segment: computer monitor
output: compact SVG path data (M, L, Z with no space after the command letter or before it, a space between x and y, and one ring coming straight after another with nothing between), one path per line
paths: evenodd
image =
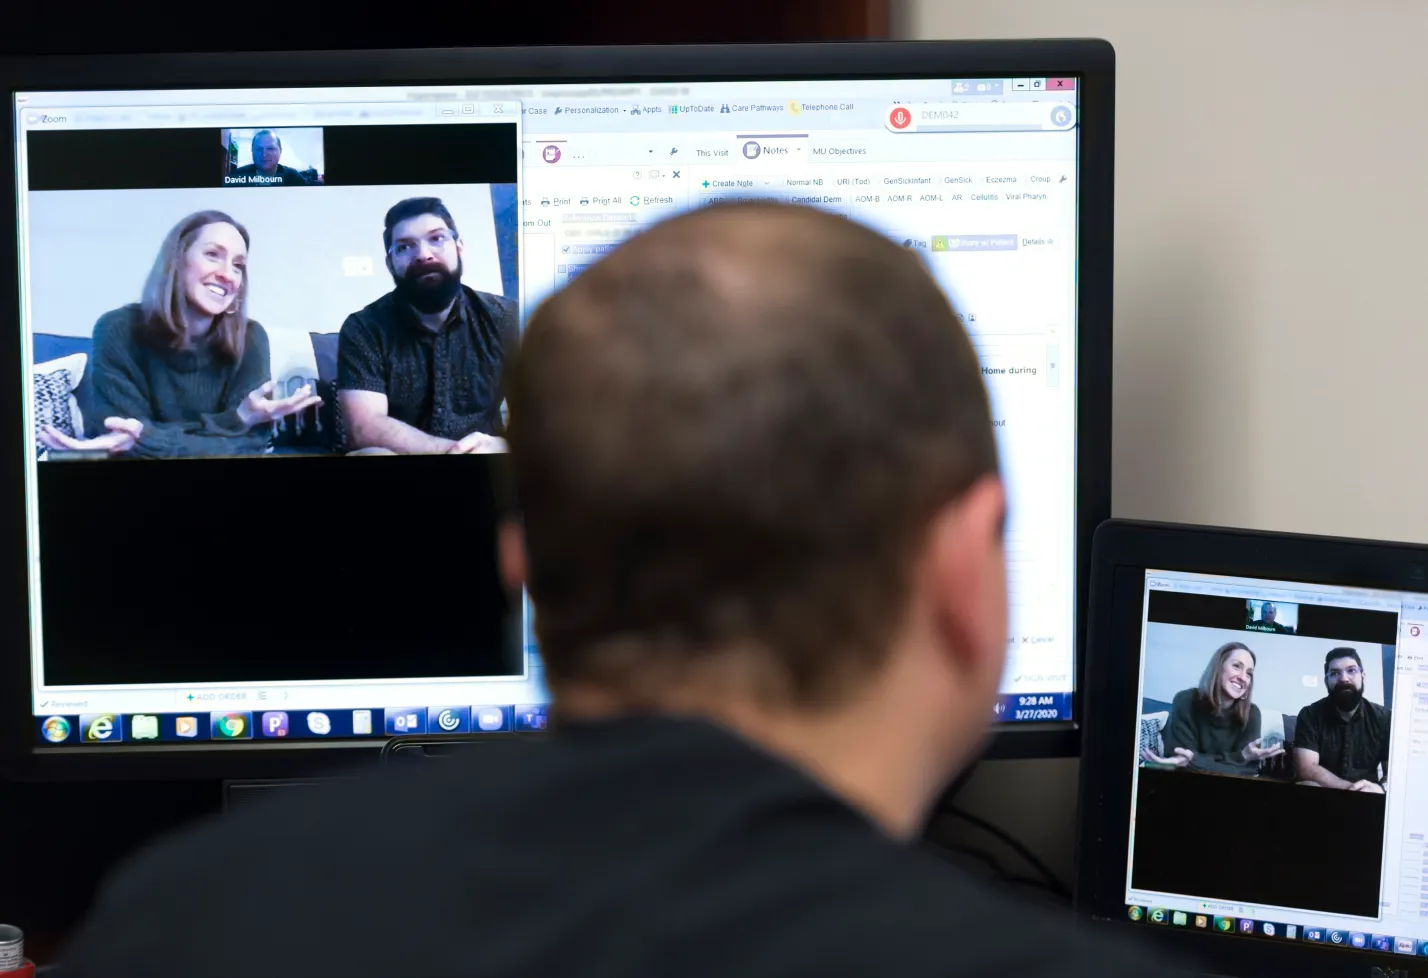
M11 760L52 770L288 772L399 735L542 730L546 697L527 601L506 601L493 556L497 506L484 465L499 465L500 367L531 308L632 233L686 209L749 198L812 205L876 227L919 254L947 290L982 356L1010 493L1011 648L994 754L1064 753L1076 749L1077 642L1089 530L1109 512L1110 234L1113 57L1102 41L434 51L28 60L5 65L14 148L1 218L13 217L18 236L0 245L0 288L12 340L0 345L11 415L1 450L16 495L4 523L15 559L11 647L18 650L0 721Z
M1077 899L1094 917L1180 944L1216 974L1428 973L1428 761L1428 547L1181 527L1110 523L1096 536L1088 665L1099 679L1089 698L1083 769L1082 875Z

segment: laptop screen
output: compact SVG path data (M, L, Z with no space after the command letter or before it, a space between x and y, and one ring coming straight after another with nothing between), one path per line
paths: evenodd
M1140 656L1138 726L1125 737L1125 762L1135 767L1126 880L1127 912L1132 920L1263 940L1307 942L1408 955L1428 955L1428 597L1418 594L1151 570L1145 574Z

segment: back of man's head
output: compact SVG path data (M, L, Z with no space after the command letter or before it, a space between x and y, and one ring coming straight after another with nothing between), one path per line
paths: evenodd
M625 243L547 302L534 314L507 378L511 457L525 522L528 580L547 677L558 705L563 687L591 684L655 706L664 690L736 662L761 698L805 704L830 702L881 666L910 599L916 562L935 514L997 470L997 446L977 356L942 292L915 256L869 229L820 211L771 205L717 206L673 219Z

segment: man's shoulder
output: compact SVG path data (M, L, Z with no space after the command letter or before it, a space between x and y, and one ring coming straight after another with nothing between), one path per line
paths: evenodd
M608 831L601 819L621 809L613 797L572 818L563 801L583 753L549 765L522 807L491 805L515 772L542 769L531 749L508 744L472 768L462 762L312 789L312 794L278 798L187 833L140 858L109 885L72 951L76 978L132 972L192 978L223 972L212 951L263 930L269 949L291 965L333 968L355 977L405 969L435 974L454 954L491 974L533 973L521 967L501 969L493 961L568 962L567 974L651 974L654 959L669 966L659 973L699 976L734 973L757 954L765 974L950 976L999 973L1016 947L1018 974L1159 974L1132 950L1079 932L1066 916L1031 907L924 852L895 843L838 809L822 805L812 815L786 816L732 839L706 823L681 844L670 830L653 845L648 832ZM339 896L370 891L374 885L404 900L419 886L426 911L376 949L362 941L365 925ZM154 893L184 892L196 864L220 884L227 913L203 901L154 903ZM295 892L331 895L275 918L265 910L275 884ZM599 900L599 927L623 932L629 941L592 951L590 900ZM393 832L392 805L423 814L423 824ZM477 880L502 881L523 894L514 901Z
M134 857L106 879L96 904L68 950L66 972L82 977L137 973L138 967L155 976L222 974L222 968L200 968L201 949L235 940L258 921L256 912L276 884L301 893L351 894L369 888L374 880L398 879L403 873L403 860L410 860L407 872L430 873L435 868L418 839L422 830L394 831L389 814L394 797L403 799L403 810L438 812L441 793L431 778L415 781L409 776L354 777L281 793L242 810L183 829ZM335 929L299 912L287 921L267 921L274 943L298 957L317 954L322 942L351 936L358 929ZM153 904L153 894L186 891L194 866L204 866L205 877L216 880L226 912L204 901L171 901Z
M1362 701L1368 708L1370 717L1376 722L1385 724L1391 722L1391 709L1387 706L1365 699Z
M498 323L515 317L518 313L518 305L516 301L503 296L474 289L467 286L462 286L471 305L481 310Z
M888 974L939 976L994 974L1006 969L1008 948L1016 948L1017 974L1098 975L1165 974L1153 956L1137 947L1083 931L1070 916L1026 901L933 859L923 863L924 854L909 851L904 859L892 860L881 872L843 881L840 895L825 902L800 900L790 904L778 926L785 938L819 958L823 975Z
M1328 697L1323 697L1301 708L1297 716L1299 722L1309 721L1316 723L1321 722L1330 704Z
M399 312L395 290L386 293L360 309L349 314L343 323L340 331L345 334L356 332L375 334L383 332L394 323Z

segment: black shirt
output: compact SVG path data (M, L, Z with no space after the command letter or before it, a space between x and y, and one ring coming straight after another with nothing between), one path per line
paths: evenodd
M1247 721L1242 725L1232 716L1215 714L1201 698L1197 689L1187 689L1176 694L1163 736L1166 758L1172 758L1176 747L1189 749L1196 755L1189 767L1226 773L1252 774L1257 771L1258 763L1246 762L1243 751L1246 746L1261 736L1261 713L1257 706L1251 705Z
M272 176L261 174L256 164L251 163L237 168L230 174L230 178L241 179L243 186L307 186L311 183L295 168L279 164Z
M464 287L444 327L436 333L422 325L413 309L391 292L348 317L340 329L338 355L337 389L371 391L387 395L389 416L435 437L459 439L473 432L500 434L501 377L508 357L514 352L519 330L517 307L513 301Z
M466 755L264 803L149 852L108 885L66 958L65 978L215 978L250 972L267 976L558 978L738 978L1002 975L1166 976L1161 963L1079 932L1068 921L1008 900L936 857L892 840L808 777L719 728L696 721L636 718L566 727L549 739L491 741Z
M1345 720L1327 697L1302 709L1298 714L1294 736L1294 748L1318 752L1320 766L1342 779L1352 782L1363 780L1378 782L1382 780L1379 770L1380 763L1386 776L1392 711L1385 707L1363 699L1351 719Z

